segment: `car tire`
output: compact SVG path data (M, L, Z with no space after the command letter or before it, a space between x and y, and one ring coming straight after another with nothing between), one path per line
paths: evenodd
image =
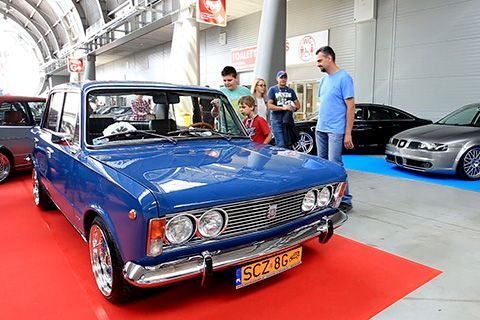
M13 163L10 158L8 154L2 151L0 151L0 183L4 182L11 175L13 166Z
M123 275L123 268L124 264L116 245L113 240L114 238L106 224L98 215L94 220L90 228L88 241L89 247L90 258L92 269L97 286L99 290L106 299L115 304L121 304L126 302L136 294L138 289L126 281Z
M304 153L310 154L313 150L315 145L315 141L313 136L307 132L303 131L298 131L300 137L298 141L293 145L293 150Z
M462 156L459 162L457 170L458 174L463 178L469 180L476 180L480 179L480 146L476 146L467 150Z
M35 205L43 210L50 210L55 208L55 205L41 183L37 173L35 169L33 169L32 172L32 190L34 198L34 201Z

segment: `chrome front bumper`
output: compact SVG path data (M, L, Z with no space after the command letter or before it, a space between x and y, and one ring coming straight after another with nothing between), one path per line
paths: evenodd
M341 211L338 212L313 223L296 229L283 236L253 243L248 245L222 251L222 250L211 252L205 251L200 255L196 255L173 261L166 262L155 266L141 266L130 261L126 263L123 270L125 279L134 285L140 287L153 287L160 286L202 275L202 285L208 280L213 272L219 270L229 267L239 265L284 251L290 249L317 236L321 243L326 243L330 238L334 229L342 225L347 219L347 215Z

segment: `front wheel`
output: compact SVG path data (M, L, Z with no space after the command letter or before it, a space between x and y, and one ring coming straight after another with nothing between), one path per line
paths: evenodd
M133 294L136 288L124 279L122 269L124 264L116 246L113 241L113 237L105 223L100 217L96 217L90 229L89 238L89 248L91 264L94 277L98 288L104 297L111 302L116 304L125 303Z
M480 179L480 146L476 146L466 151L460 160L458 167L458 172L460 176L466 179L471 180L476 180Z
M0 151L0 183L4 182L9 176L11 174L12 168L12 164L8 155L3 152Z
M307 153L307 154L311 153L314 147L314 138L308 133L303 131L299 131L299 135L300 137L298 141L293 145L293 150L300 152Z
M44 210L49 210L54 208L55 206L42 185L41 184L38 177L37 173L35 169L33 169L32 172L32 190L34 198L34 202L36 206Z

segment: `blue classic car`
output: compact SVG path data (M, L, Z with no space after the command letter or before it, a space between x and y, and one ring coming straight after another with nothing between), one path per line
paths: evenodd
M33 153L33 191L35 204L45 209L56 206L89 244L92 270L99 290L109 301L116 303L128 301L137 288L159 286L199 276L203 285L207 283L214 271L230 267L235 274L238 289L300 264L302 259L302 243L316 237L320 243L327 243L335 229L346 220L346 215L337 209L346 185L345 170L338 165L305 154L252 142L235 111L221 92L209 88L177 86L150 82L89 82L82 84L67 84L53 88L49 96L41 125L33 129L35 146ZM129 119L125 119L124 113L101 112L97 110L132 109Z

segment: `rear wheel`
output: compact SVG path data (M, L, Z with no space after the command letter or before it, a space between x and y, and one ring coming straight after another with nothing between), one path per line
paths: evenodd
M89 238L89 248L91 264L96 283L98 288L104 297L111 302L117 304L126 302L133 294L137 289L124 279L122 270L124 264L116 246L113 241L113 237L105 223L100 217L96 217L90 229Z
M0 150L0 183L4 182L9 176L11 173L13 164L12 163L8 155Z
M471 180L476 180L480 179L480 146L476 146L468 150L462 157L459 163L458 168L458 172L461 177Z
M55 208L54 204L47 193L44 188L41 184L35 169L33 169L32 172L32 189L34 198L34 202L36 206L44 210L49 210Z
M303 131L299 131L299 135L300 137L298 141L293 145L293 149L296 151L306 153L311 153L314 147L314 138L308 133Z

